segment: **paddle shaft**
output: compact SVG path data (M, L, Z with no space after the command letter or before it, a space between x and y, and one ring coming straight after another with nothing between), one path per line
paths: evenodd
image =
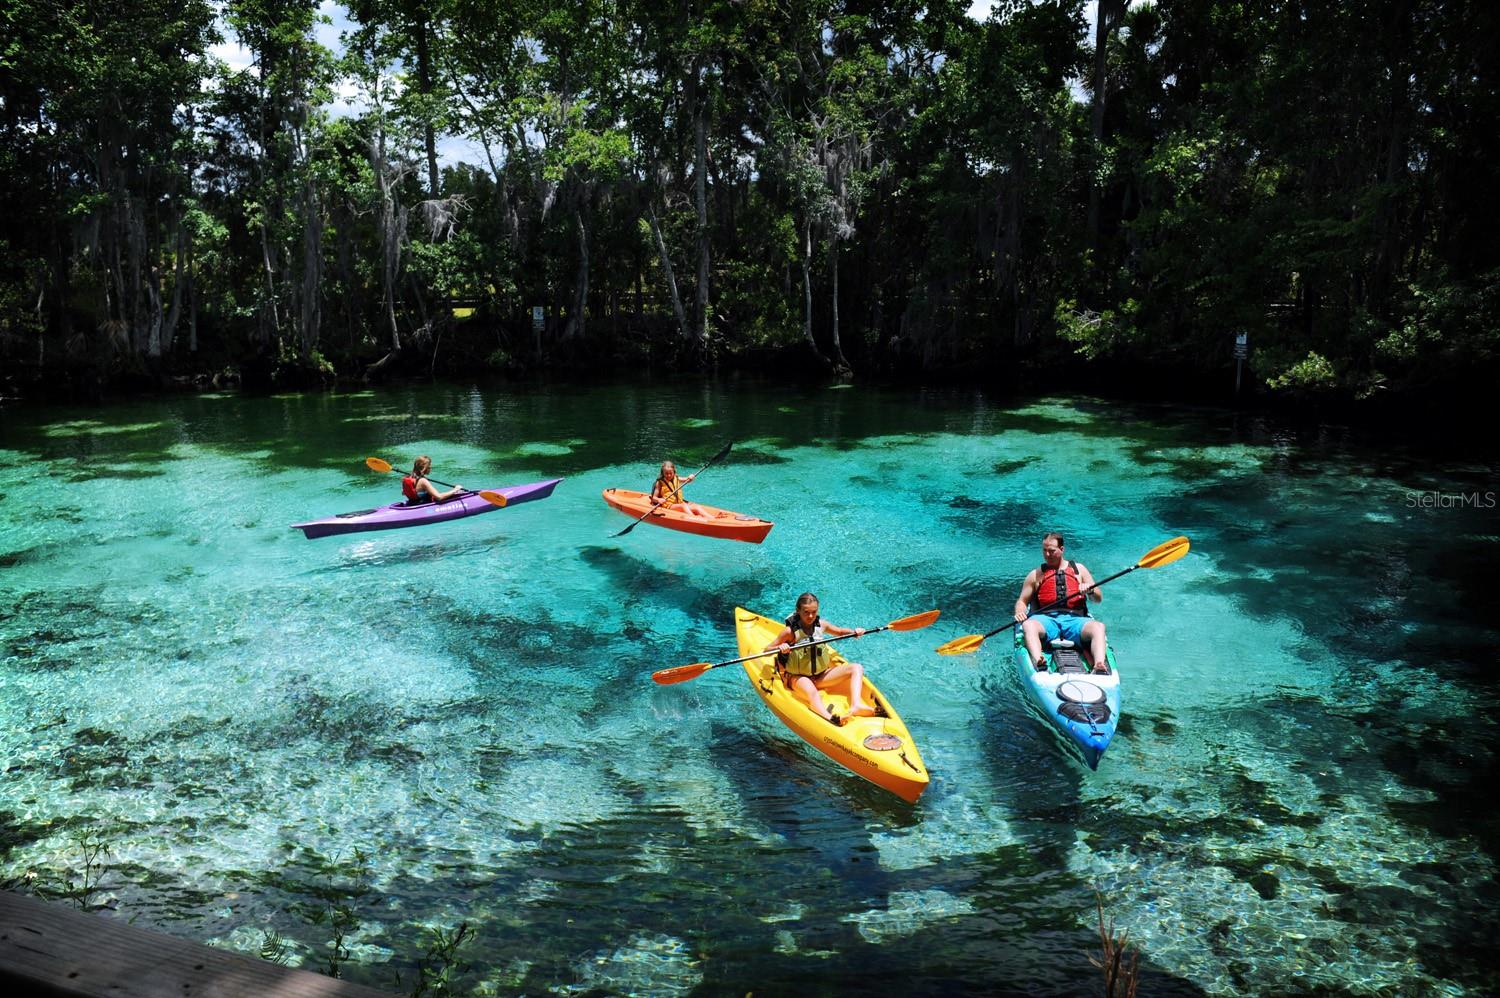
M695 478L719 460L728 454L733 445L732 441L715 455L700 469L688 477ZM652 514L658 512L659 506L652 505L646 512L628 526L613 536L618 537L623 536L628 533Z

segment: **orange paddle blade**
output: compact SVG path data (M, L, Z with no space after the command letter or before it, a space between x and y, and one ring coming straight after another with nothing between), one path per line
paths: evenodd
M477 493L486 501L500 508L505 508L508 502L507 497L498 492L487 490Z
M1190 540L1185 536L1179 536L1152 549L1139 561L1137 567L1146 568L1153 568L1168 564L1181 558L1190 550Z
M393 470L392 465L388 462L376 457L367 457L365 460L366 465L372 470L377 472L386 473Z
M971 634L957 638L945 643L937 648L936 652L941 655L955 655L970 654L978 650L985 639L983 635Z
M697 677L713 667L713 663L701 662L657 671L652 674L653 681L661 685L668 685L687 681Z
M937 620L942 611L936 609L891 622L887 625L889 629L897 631L907 631L925 628Z

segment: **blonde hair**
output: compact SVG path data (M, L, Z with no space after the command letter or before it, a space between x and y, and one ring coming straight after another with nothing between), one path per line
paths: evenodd
M416 458L414 462L412 472L414 477L425 477L430 471L432 463L430 457L424 455Z

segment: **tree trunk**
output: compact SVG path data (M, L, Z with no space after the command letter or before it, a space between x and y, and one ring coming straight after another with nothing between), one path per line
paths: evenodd
M174 262L172 295L171 304L163 323L161 352L169 356L174 344L177 326L180 319L184 296L186 247L183 227L179 218L174 226Z
M195 242L190 231L188 235L186 248L187 256L186 276L189 314L189 352L196 355L198 348L198 297L195 276Z
M1095 66L1091 113L1091 129L1093 140L1093 154L1091 161L1096 171L1102 159L1105 109L1107 89L1107 52L1109 38L1123 16L1125 0L1098 0L1095 33ZM1088 229L1090 245L1097 252L1099 244L1102 190L1096 174L1091 178L1088 215Z
M261 346L267 345L273 334L279 341L280 335L280 325L276 299L275 269L272 249L269 238L269 226L263 218L261 226L262 261L266 285L267 298L259 311L258 320L259 342Z
M694 68L695 163L695 200L697 216L697 282L694 321L695 332L699 349L706 354L708 343L707 319L709 304L710 251L706 192L707 172L706 131L706 116L707 102L702 80L702 65Z
M140 199L131 197L127 216L131 282L131 294L134 301L132 324L136 332L137 342L145 356L154 362L160 359L162 351L163 318L160 269L148 243L145 209Z
M49 318L39 339L49 330L54 332L64 344L72 337L72 315L68 304L71 296L70 271L68 253L63 234L54 219L52 238L49 242L48 263L51 279L47 281Z
M417 34L417 59L420 91L424 99L430 98L432 89L428 38L429 30L428 19L424 16L419 18L416 28ZM428 114L424 112L424 139L429 178L429 196L436 200L439 196L439 177L435 147L435 131Z
M811 223L810 219L804 223L803 253L801 263L804 287L804 316L803 327L804 335L812 352L823 367L832 368L831 364L818 348L812 332L812 314L813 300L811 284Z
M579 259L572 310L562 338L568 340L583 336L585 331L587 298L589 287L590 264L589 253L589 237L583 214L583 204L575 207L575 224L579 249Z
M402 347L395 309L401 245L401 232L404 228L405 212L398 213L392 189L392 181L385 158L385 136L383 128L378 128L371 140L371 160L381 199L379 237L382 253L381 277L385 317L391 336L390 349L379 361L367 368L364 376L367 381L398 356Z
M303 262L301 278L300 355L304 362L310 362L319 341L321 320L322 238L323 224L320 205L312 178L308 176L304 181L302 197L303 229Z
M647 209L648 221L655 240L674 315L679 331L680 337L685 341L691 338L691 334L679 292L669 254L653 207L648 204Z
M636 321L639 322L644 310L643 296L643 279L644 261L643 254L637 249L635 256L634 309Z
M353 213L349 208L346 200L341 198L335 221L338 238L338 262L339 282L341 287L340 304L344 312L349 351L353 353L357 347L363 312L360 290L363 281L357 281L353 261Z
M1373 276L1374 287L1371 294L1376 309L1384 313L1396 278L1396 270L1401 254L1397 245L1400 229L1399 218L1407 163L1408 93L1410 73L1405 62L1410 46L1410 3L1403 2L1388 5L1391 21L1383 35L1390 40L1387 57L1391 66L1388 111L1390 132L1382 178L1382 194L1378 209L1377 225L1380 241Z
M425 306L425 300L414 273L407 271L405 276L412 293L412 299L416 304L421 321L420 327L427 334L431 334L435 327L434 323Z
M830 238L829 248L831 279L831 336L836 364L835 371L841 376L852 374L852 370L843 353L841 347L839 324L839 279L838 240L836 234Z

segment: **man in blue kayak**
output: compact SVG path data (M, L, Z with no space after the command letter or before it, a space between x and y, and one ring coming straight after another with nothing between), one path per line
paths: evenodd
M1108 673L1104 622L1091 618L1087 605L1088 600L1100 603L1102 596L1086 566L1065 558L1063 534L1051 531L1044 536L1042 544L1043 563L1027 575L1015 607L1015 618L1022 626L1024 639L1030 659L1039 672L1047 667L1041 642L1066 639L1082 649L1086 647L1095 673Z

